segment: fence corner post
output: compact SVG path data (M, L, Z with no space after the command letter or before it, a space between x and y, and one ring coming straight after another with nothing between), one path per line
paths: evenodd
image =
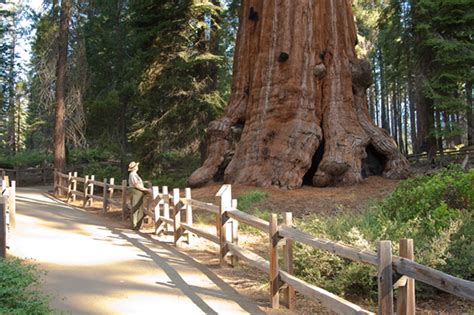
M278 243L279 239L278 232L278 219L277 214L272 213L270 218L269 231L269 240L270 262L269 276L270 284L270 297L271 307L275 309L279 309L279 290L281 287L281 283L279 274L278 259Z
M405 285L399 287L397 303L397 314L402 315L415 315L416 310L415 293L415 279L407 277ZM401 239L399 243L399 248L400 256L406 259L410 260L414 260L414 250L413 239Z
M378 314L383 315L392 315L394 310L393 305L393 300L392 259L392 254L391 241L377 241L377 260L378 264L377 269L378 295Z
M219 213L217 217L217 232L219 240L220 254L220 261L221 265L225 265L225 257L228 253L227 238L227 231L226 233L227 222L229 218L227 212L227 210L231 208L232 204L232 199L231 184L224 184L216 194L217 203L219 207Z
M293 262L293 241L290 239L285 239L283 247L284 268L290 275L294 275ZM283 295L285 305L291 310L294 310L296 306L296 298L295 291L293 287L288 284L284 291L284 297ZM284 216L284 221L283 223L287 226L291 227L293 225L292 216L292 212L286 212Z

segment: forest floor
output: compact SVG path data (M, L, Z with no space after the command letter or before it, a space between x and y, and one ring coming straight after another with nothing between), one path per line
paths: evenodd
M270 212L277 213L292 212L294 218L301 219L310 214L317 214L323 216L332 216L342 213L348 213L359 214L366 210L371 203L382 199L395 189L399 181L386 179L381 177L370 177L361 184L349 187L319 188L306 186L296 190L285 190L274 188L258 188L250 186L232 185L232 197L237 198L242 195L256 191L267 193L267 197L260 201L253 203L251 207L259 209L263 213ZM269 307L268 282L266 275L242 263L236 268L219 266L218 246L203 239L193 238L192 244L188 245L184 242L179 245L180 250L188 254L201 263L205 265L225 281L242 294L253 298L268 314L328 314L322 306L301 296L297 295L297 307L294 312L290 312L282 306L279 310L273 310ZM474 314L474 304L458 299L447 294L442 294L435 299L423 301L417 301L417 313L424 314ZM267 256L267 237L263 234L244 232L239 232L239 244L256 252L263 257ZM192 198L197 200L215 203L215 195L222 184L210 184L210 185L192 190ZM194 225L199 228L215 234L215 218L208 213L194 210ZM362 299L356 297L351 301L369 310L375 311L376 306L368 304ZM121 212L117 210L107 213L108 217L121 220ZM97 202L89 211L100 213L102 209L101 204ZM151 225L144 227L143 231L152 233Z

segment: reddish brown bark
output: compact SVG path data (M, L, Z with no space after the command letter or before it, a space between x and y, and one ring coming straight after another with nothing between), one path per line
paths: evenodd
M61 4L61 9L58 51L58 57L56 73L56 96L55 94L56 101L55 114L54 137L54 167L59 170L64 170L65 166L65 133L64 128L65 106L65 83L67 59L68 38L69 24L71 13L71 0L63 0Z
M234 63L234 73L231 99L223 117L210 123L207 136L207 157L203 165L190 176L189 183L195 187L216 179L222 170L226 182L293 188L301 186L305 175L312 165L318 168L312 180L314 185L321 186L356 183L362 180L362 161L366 156L366 149L369 145L377 155L384 157L383 174L388 177L399 178L407 175L408 161L398 152L395 142L383 131L371 122L367 109L366 90L371 83L369 63L357 60L355 53L356 32L349 0L316 1L308 0L291 1L287 0L243 0L240 13L240 27L238 32ZM313 159L319 146L324 146L322 160Z

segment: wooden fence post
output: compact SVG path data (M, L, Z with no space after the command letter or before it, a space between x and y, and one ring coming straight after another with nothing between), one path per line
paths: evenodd
M285 242L283 246L284 265L285 271L292 275L294 274L293 265L293 241L290 239L285 239ZM294 310L296 306L296 298L295 291L293 287L288 284L284 291L284 295L283 297L285 305L291 310ZM290 227L293 225L292 218L292 212L286 212L284 216L284 224Z
M19 183L20 183L20 174L21 170L19 169L15 170L14 169L15 176L15 178L14 176L16 182Z
M90 195L88 199L88 206L91 207L92 207L93 203L94 188L94 184L91 182L89 185L89 195ZM95 181L95 175L91 175L90 177L90 181Z
M107 180L106 177L103 181L103 207L102 212L105 214L107 212L108 202L108 187Z
M87 175L85 175L84 182L84 193L83 204L83 208L86 208L88 202L89 186L89 176Z
M43 185L46 185L46 181L45 168L42 168L41 171L41 176Z
M166 219L170 219L170 214L169 210L170 200L168 188L167 186L163 186L162 190L163 198L163 203L164 201L163 208L163 217ZM166 221L164 225L164 229L167 233L169 230L169 225Z
M270 261L269 277L270 283L270 297L271 307L275 309L279 308L279 290L282 284L279 276L278 259L278 244L279 240L278 231L278 221L277 214L272 214L270 218L269 231L269 239Z
M123 180L122 181L122 202L122 220L125 220L125 218L127 210L127 180L125 179Z
M9 197L9 221L10 229L14 230L16 227L16 181L11 181L10 192L8 199Z
M109 181L109 185L110 187L108 189L108 200L114 199L113 198L114 190L115 180L114 178L110 178Z
M68 204L71 197L72 189L72 173L70 172L68 172L67 187L67 192L66 201Z
M58 184L59 186L58 177L58 173L57 169L54 169L53 174L53 192L55 196L58 196L59 191L58 190Z
M378 292L378 315L393 315L393 297L392 264L392 256L391 241L377 241L377 254L378 268L377 272Z
M74 202L76 201L77 181L77 172L74 172L73 175L74 179L72 181L72 201Z
M231 208L232 204L232 200L231 185L225 183L220 189L216 195L217 203L219 206L219 213L217 217L217 222L218 234L220 249L220 261L221 265L225 265L225 257L228 253L227 238L227 223L229 218L227 214L227 210Z
M153 209L154 216L153 218L155 223L155 227L156 229L156 225L160 219L160 209L159 202L156 202L156 203ZM159 187L157 186L152 186L152 204L154 204L156 199L159 198Z
M6 208L5 199L0 193L0 258L5 258L6 256L6 240L7 234L6 236L7 231L6 220Z
M415 295L415 279L404 276L402 277L405 281L399 288L398 294L397 305L397 314L402 315L415 315L416 310ZM400 256L409 260L414 260L414 248L412 239L402 239L399 243L399 248Z
M173 226L174 242L175 246L176 246L180 237L182 233L181 222L181 209L182 205L180 202L180 192L179 188L174 188L173 191Z
M238 245L239 238L238 235L239 221L234 219L231 219L231 233L230 242L235 245ZM238 256L234 255L231 255L231 263L233 267L237 267L238 265L239 260ZM232 209L237 209L238 207L238 200L236 199L232 199L232 201L231 205Z
M186 204L186 208L185 212L186 222L189 226L192 226L193 224L192 211L192 207L189 203L192 198L191 195L191 188L185 188L185 197L188 202ZM187 237L187 244L190 245L192 241L193 235L194 234L189 231L188 230L186 235Z

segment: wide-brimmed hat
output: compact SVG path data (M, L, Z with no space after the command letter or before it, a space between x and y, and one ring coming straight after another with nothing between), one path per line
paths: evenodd
M128 171L132 171L134 169L139 166L140 163L139 162L135 162L133 161L129 163L128 167Z

